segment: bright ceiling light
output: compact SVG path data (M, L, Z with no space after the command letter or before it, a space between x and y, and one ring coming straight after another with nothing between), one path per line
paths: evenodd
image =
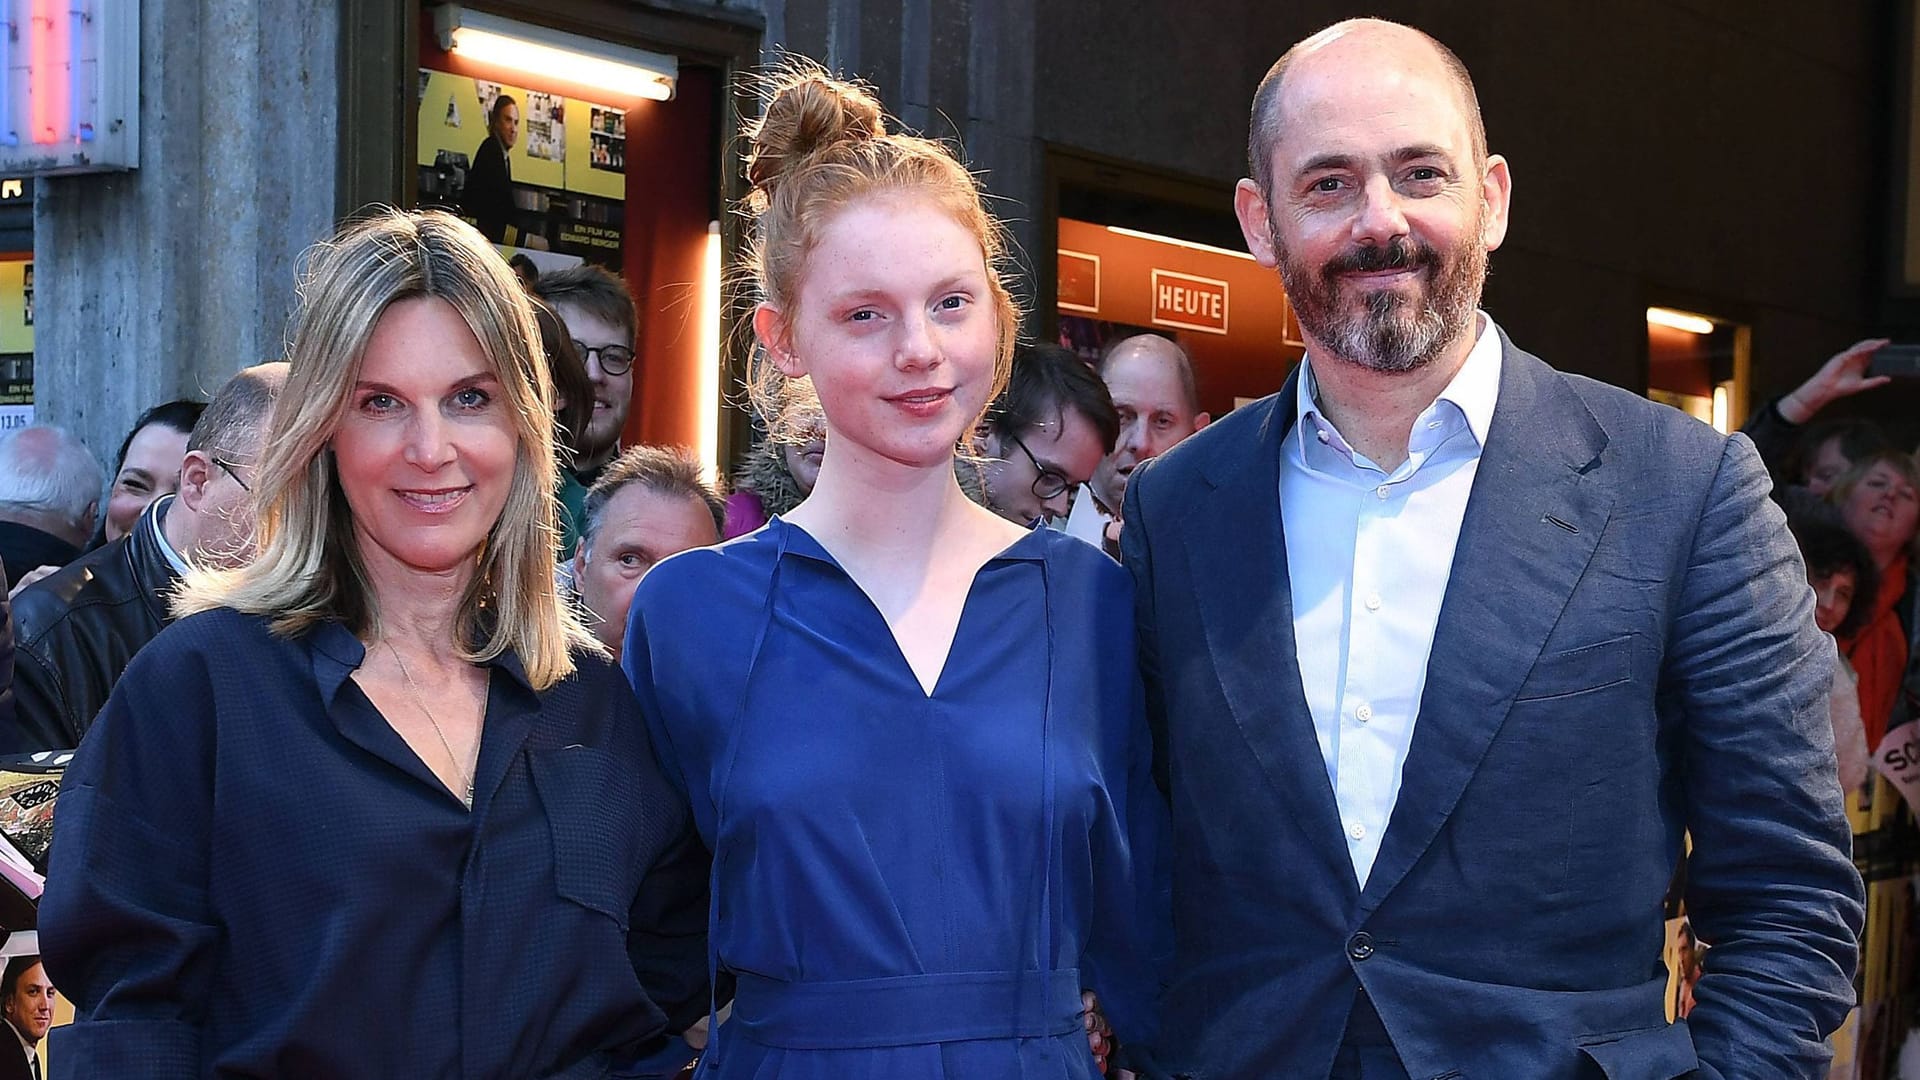
M1152 233L1116 226L1106 226L1107 231L1114 234L1215 254L1250 260L1255 258L1249 253Z
M674 57L607 43L578 35L471 10L449 3L434 8L435 28L442 48L467 58L557 80L594 86L620 95L664 101L674 96L678 63Z
M1646 321L1650 324L1659 325L1698 335L1710 334L1716 329L1715 322L1700 315L1659 307L1649 307L1646 311Z

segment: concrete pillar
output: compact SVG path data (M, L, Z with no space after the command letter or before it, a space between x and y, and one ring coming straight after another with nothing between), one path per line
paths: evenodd
M140 167L133 172L47 179L38 184L34 216L36 301L35 416L76 431L107 465L134 416L151 404L182 396L206 397L238 367L282 356L300 253L332 228L336 203L339 29L336 5L305 0L142 0Z

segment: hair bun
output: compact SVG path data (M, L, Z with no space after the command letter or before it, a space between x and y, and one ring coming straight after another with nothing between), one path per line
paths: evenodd
M884 113L877 99L861 85L833 78L818 70L805 70L789 74L777 83L764 115L754 129L746 165L748 179L755 189L769 196L782 176L806 159L842 142L879 138L885 135Z

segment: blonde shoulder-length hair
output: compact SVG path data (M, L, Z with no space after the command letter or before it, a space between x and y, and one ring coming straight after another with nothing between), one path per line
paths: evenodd
M518 655L533 686L543 690L573 672L571 650L600 648L557 594L552 389L533 310L509 267L478 232L447 212L387 210L350 224L309 252L290 333L288 381L275 406L255 484L257 557L246 567L225 571L196 569L183 580L173 603L178 615L219 607L270 617L274 632L291 637L335 619L362 636L378 636L381 621L329 443L347 411L373 328L393 302L420 298L442 299L459 313L493 367L517 436L516 460L508 498L479 555L478 569L459 604L452 647L467 662L487 662L510 650Z

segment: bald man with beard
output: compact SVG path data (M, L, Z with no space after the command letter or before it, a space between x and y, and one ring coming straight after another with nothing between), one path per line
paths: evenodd
M1166 1071L1211 1080L1818 1078L1827 1075L1826 1039L1850 1010L1862 907L1827 715L1832 653L1813 621L1813 597L1753 445L1620 389L1561 373L1517 347L1479 306L1489 255L1506 237L1513 171L1488 149L1472 84L1461 61L1424 33L1378 20L1351 20L1300 42L1269 73L1253 99L1249 177L1236 190L1236 211L1253 257L1279 272L1306 338L1306 358L1278 394L1239 409L1136 471L1127 487L1122 545L1136 582L1141 657L1161 779L1173 803L1175 951L1156 1057ZM1687 1020L1666 1023L1662 901L1689 834L1688 912L1710 952Z

